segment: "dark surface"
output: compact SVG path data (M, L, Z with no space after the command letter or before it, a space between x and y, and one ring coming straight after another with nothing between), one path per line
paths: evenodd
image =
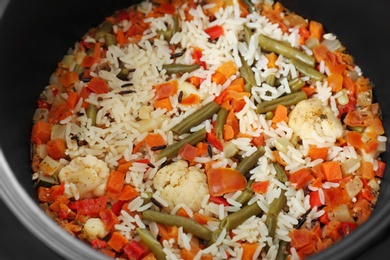
M9 8L0 22L0 87L0 112L3 119L0 125L0 143L6 154L9 163L19 181L28 193L32 194L29 166L28 138L31 127L30 119L34 109L34 103L39 93L46 84L50 73L54 70L56 63L73 43L90 27L97 24L117 6L125 6L132 1L116 0L84 1L11 0ZM386 129L390 128L390 104L388 100L390 96L390 87L388 83L388 72L390 65L389 37L390 33L390 17L387 13L390 8L390 1L384 0L371 1L337 0L287 0L282 1L286 6L308 18L318 20L324 23L326 29L335 33L355 58L357 63L378 88L374 91L383 110ZM0 200L0 259L61 259L58 255L48 248L20 224L18 220L5 208L4 203ZM360 233L344 248L336 247L338 253L353 250L365 250L357 259L389 259L388 252L390 245L390 229L382 226L389 223L389 216L381 213L381 209L388 208L387 203L390 199L390 190L389 177L383 180L384 188L375 215L382 217L362 228ZM365 241L364 246L360 246L360 241ZM383 157L388 160L386 153ZM7 121L7 128L3 123ZM390 174L388 169L385 174Z

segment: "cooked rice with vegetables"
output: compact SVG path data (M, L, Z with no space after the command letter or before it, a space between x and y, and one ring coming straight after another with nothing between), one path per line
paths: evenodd
M61 60L41 96L33 119L32 137L33 151L32 170L40 206L65 230L109 257L123 259L301 259L321 251L349 234L368 219L376 203L385 166L379 156L385 149L386 141L378 104L373 102L372 85L334 34L324 32L322 23L308 20L269 0L240 0L173 1L156 0L144 2L116 12L97 27L90 29Z

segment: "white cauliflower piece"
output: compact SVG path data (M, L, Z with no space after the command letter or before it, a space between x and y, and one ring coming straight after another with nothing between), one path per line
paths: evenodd
M100 218L89 218L85 223L83 228L83 232L85 236L88 240L92 240L97 238L101 239L108 235L109 231L105 229L105 226L103 222Z
M189 206L190 209L194 212L198 212L201 207L201 202L203 199L209 192L206 176L203 170L193 167L188 167L188 163L182 159L169 165L164 167L157 172L153 180L154 187L161 192L161 197L168 202L168 210L172 210L177 205L183 203Z
M104 195L105 189L109 175L110 170L105 162L90 154L84 157L78 157L72 160L68 165L61 169L58 175L60 181L65 183L65 185L74 184L76 187L78 192L81 199L86 198L90 198L94 196L100 197Z
M336 142L336 138L341 137L343 133L343 127L340 120L335 116L331 108L327 107L322 104L321 100L315 98L313 99L303 100L296 105L289 115L289 119L288 124L293 129L294 133L302 139L311 140L313 139L313 133L317 134L318 137L323 138L328 141Z

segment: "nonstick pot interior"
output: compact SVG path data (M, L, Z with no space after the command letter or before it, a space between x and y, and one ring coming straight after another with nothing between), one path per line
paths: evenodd
M70 236L61 229L42 212L35 202L30 169L30 133L32 125L31 120L35 107L35 102L58 62L66 52L89 28L98 24L115 10L131 5L138 1L110 0L80 1L76 0L58 1L37 0L33 1L23 0L11 0L0 22L0 84L1 88L0 101L0 193L4 201L27 228L47 245L65 257L71 259L98 259L102 256ZM353 56L365 75L375 83L374 95L381 105L385 129L390 129L390 104L388 100L390 96L387 71L390 66L390 52L387 44L390 33L390 19L386 12L390 7L390 2L383 0L370 4L366 2L347 0L286 0L281 2L288 8L309 19L317 20L323 23L326 30L335 33ZM382 184L381 192L377 206L370 220L348 237L317 256L312 259L347 259L353 257L370 245L389 223L390 205L386 203L390 198L389 168L387 169ZM389 163L388 153L384 153L382 158Z

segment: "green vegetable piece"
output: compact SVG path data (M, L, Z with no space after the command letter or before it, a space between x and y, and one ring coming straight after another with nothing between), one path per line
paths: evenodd
M214 230L211 235L211 237L208 243L209 246L215 243L220 235L222 231L223 230L219 228L215 230Z
M276 178L283 183L287 182L288 181L288 177L283 166L276 162L274 162L273 165L276 171Z
M228 113L228 111L227 109L222 107L223 108L220 108L217 114L216 125L216 130L215 128L217 138L220 140L223 140L224 124L225 124Z
M303 91L297 91L299 92L292 93L269 101L265 101L261 103L257 104L257 107L256 112L260 114L275 110L278 104L284 105L285 106L289 106L294 105L303 100L307 99L306 93Z
M254 73L251 68L248 64L246 60L240 55L240 57L242 65L239 69L241 76L242 77L243 77L246 83L245 87L244 85L244 90L247 92L251 92L251 88L254 86L258 86L257 85Z
M168 41L168 43L171 39L173 35L173 31L169 29L168 30L162 31L157 31L158 34L163 36L164 40Z
M91 119L92 122L91 125L94 126L96 125L96 118L98 110L96 106L91 104L90 104L87 109L86 113L87 117Z
M259 146L257 150L249 156L244 158L237 166L236 169L244 175L247 175L252 168L257 164L259 158L263 156L265 152L265 151L264 147L260 146Z
M299 91L305 86L305 82L298 77L293 79L288 82L290 87L291 92L295 92Z
M170 145L164 149L159 152L158 157L160 159L165 157L169 159L177 155L184 144L188 143L192 145L195 145L200 142L206 139L206 131L204 128L197 131L177 142Z
M176 12L173 16L173 22L174 22L173 26L172 35L174 35L176 33L180 31L179 17L177 13Z
M223 219L222 220L219 225L219 228L222 229L230 230L235 228L241 224L246 220L252 216L261 214L263 212L261 208L258 206L257 202L254 203L250 205L247 205L239 210L227 216Z
M249 45L251 37L253 34L252 30L246 26L244 28L244 32L245 42Z
M104 37L107 33L111 33L113 30L113 24L107 20L105 20L100 26L98 29L98 30L95 35L95 39L98 40Z
M189 132L191 128L200 124L209 118L210 118L219 111L220 107L220 105L212 101L208 103L198 110L191 114L185 118L180 122L174 126L173 126L171 130L176 133L180 135Z
M155 239L151 233L146 229L138 228L136 228L136 232L137 232L141 239L148 247L152 252L156 258L158 260L165 260L166 258L166 256L163 250L163 248L159 241Z
M124 81L128 80L129 73L130 73L129 69L125 68L127 67L122 67L120 72L116 75L117 77L118 78Z
M244 190L238 197L236 200L238 202L242 204L243 205L245 204L253 197L254 193L252 187L252 183L253 185L254 180L248 180L246 186Z
M287 247L287 242L283 240L282 239L279 243L279 245L277 255L275 259L276 260L284 260L286 259L288 254L287 255L286 245Z
M274 238L276 231L277 223L277 219L279 214L286 203L287 199L285 195L285 191L282 191L280 196L279 197L274 199L270 205L268 213L266 219L265 223L268 229L270 237Z
M107 34L109 33L105 34L104 38L105 40L105 45L108 47L112 45L116 45L117 44L117 40L115 35L111 34Z
M55 184L57 184L57 181L55 177L54 176L50 176L46 175L43 173L39 173L39 175L38 179L35 184L35 187L44 187L49 188L53 186Z
M268 111L265 115L265 119L268 120L272 120L274 116L273 112L272 111Z
M290 59L296 59L312 67L314 67L315 63L315 58L306 54L305 54L300 51L277 40L275 40L269 37L264 35L260 35L259 38L259 44L262 49L268 52L273 52L280 55L280 54Z
M267 84L270 86L275 86L276 81L276 77L275 74L271 74L267 76L265 82Z
M185 217L175 215L171 215L151 210L146 210L142 212L142 216L144 220L154 221L155 222L166 225L173 226L183 227L183 230L205 240L209 240L213 234L209 229L193 220Z
M318 81L322 81L325 77L326 76L315 69L302 62L297 59L292 58L291 61L291 62L296 68L299 71L305 75L310 77L312 79Z
M165 69L167 74L169 75L174 74L191 72L196 70L200 68L200 63L196 63L198 64L187 65L189 64L167 64L163 65L162 69Z

